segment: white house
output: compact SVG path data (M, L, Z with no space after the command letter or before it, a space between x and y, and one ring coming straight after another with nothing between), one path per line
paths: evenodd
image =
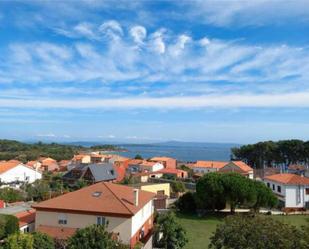
M24 164L19 161L15 160L9 160L11 161L6 161L0 162L0 182L6 184L4 185L9 185L14 184L17 182L23 182L32 183L38 179L42 179L42 175L40 172L33 168ZM15 186L18 187L18 184Z
M164 169L164 165L162 163L158 162L154 162L144 161L140 166L141 171L146 172L156 172L161 170Z
M283 174L277 174L265 177L264 180L265 184L270 188L271 188L285 208L302 209L309 209L309 178L301 176L294 174L285 173Z
M107 225L107 230L114 233L124 243L129 245L133 249L135 245L138 241L142 241L146 245L142 248L148 249L152 248L151 238L153 226L153 216L154 214L153 201L155 194L126 186L105 182L101 182L73 192L42 202L33 206L36 210L36 215L35 224L36 230L47 234L55 238L62 239L66 239L74 234L78 229L86 227L93 224Z

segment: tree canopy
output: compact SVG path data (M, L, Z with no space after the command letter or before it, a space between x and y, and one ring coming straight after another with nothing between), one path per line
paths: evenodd
M266 141L248 145L244 145L238 148L232 148L232 155L233 159L243 160L244 161L255 168L260 168L276 166L287 166L291 164L304 163L309 163L309 141L305 141L294 139L290 140L282 140L277 142L271 141Z
M273 193L263 183L254 181L234 172L226 173L220 173L215 172L204 175L197 183L196 188L196 192L200 208L213 211L224 209L228 203L233 214L237 205L245 205L256 210L257 210L261 207L273 207L276 203L277 200Z
M80 229L68 240L68 244L67 248L70 249L116 249L125 248L125 246L119 241L115 238L114 238L112 233L107 232L105 228L105 226L99 225L91 225L91 226L81 229Z
M211 243L208 248L215 249L266 249L308 249L309 227L298 229L295 227L275 220L268 216L255 216L253 217L241 215L234 215L226 217L223 223L219 225L211 238Z
M177 223L175 218L175 214L171 212L167 212L169 213L164 213L159 215L156 220L155 235L155 242L157 247L168 249L180 249L184 247L188 241L185 230L181 227L181 225Z

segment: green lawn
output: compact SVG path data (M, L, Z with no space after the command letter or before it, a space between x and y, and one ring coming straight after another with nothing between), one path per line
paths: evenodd
M202 218L196 217L198 216L182 215L178 214L177 217L178 222L185 228L188 236L189 242L184 249L204 249L208 247L212 233L216 230L216 226L222 221L223 217L217 216L207 216ZM306 218L309 218L309 216L301 215L293 215L285 216L279 215L273 216L268 216L286 223L297 226L306 225Z

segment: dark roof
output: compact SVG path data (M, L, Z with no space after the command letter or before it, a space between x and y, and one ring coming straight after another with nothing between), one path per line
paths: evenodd
M79 164L63 176L64 179L79 180L77 179L83 178L88 169L91 173L94 178L95 182L104 181L115 180L117 177L117 172L114 168L113 164L109 163L99 163L95 164Z
M88 168L91 172L95 180L95 182L106 181L113 180L117 178L117 172L114 168L113 164L107 163L102 164L92 164L88 166Z

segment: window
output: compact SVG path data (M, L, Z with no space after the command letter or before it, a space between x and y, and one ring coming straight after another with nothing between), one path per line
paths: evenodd
M270 187L270 183L267 183L267 187L271 188Z
M24 233L29 233L30 230L28 226L27 227L23 229Z
M100 216L98 217L97 218L97 225L105 225L106 224L106 220L105 217Z
M306 190L306 195L309 195L309 188L306 188L305 192ZM1 182L1 178L0 180Z
M297 190L296 191L296 201L298 205L301 201L301 186L298 186Z
M158 196L164 196L165 195L165 191L163 190L158 190L157 193Z
M58 220L58 224L66 225L67 223L67 215L65 214L59 214Z
M277 192L281 193L281 186L277 186Z
M272 184L272 189L275 190L275 186L276 185Z

